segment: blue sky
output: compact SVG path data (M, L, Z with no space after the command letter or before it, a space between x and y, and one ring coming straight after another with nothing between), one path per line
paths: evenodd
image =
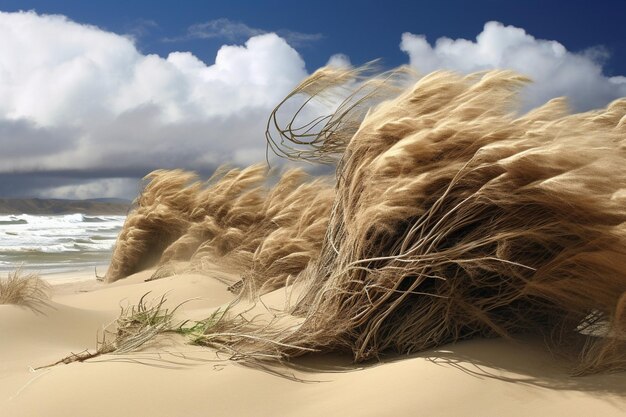
M138 46L144 53L156 53L163 56L174 50L189 50L206 62L210 62L221 45L234 39L219 38L181 40L177 42L163 42L168 38L183 37L190 26L222 18L242 23L252 28L268 31L290 31L321 36L297 46L311 70L322 66L333 53L347 53L355 64L382 57L387 65L394 66L405 62L405 56L397 47L401 33L408 32L424 34L431 40L441 37L473 39L487 21L493 20L523 28L537 38L557 40L569 50L577 51L596 46L604 46L611 55L604 67L607 75L626 75L626 0L570 0L566 2L559 0L471 0L415 1L373 0L351 1L323 0L307 3L279 0L165 1L135 0L85 1L81 0L49 1L0 0L0 10L12 11L33 9L41 13L62 14L78 22L90 24L118 33L138 34Z
M525 109L536 106L555 96L567 96L574 111L599 107L626 94L626 1L429 1L317 1L309 4L292 1L12 1L0 0L0 145L0 196L85 197L134 197L139 178L155 168L186 168L208 175L220 164L246 165L264 159L264 123L273 106L307 75L328 62L358 65L380 57L387 68L409 63L423 74L440 68L466 72L495 68L511 68L530 76L536 82L523 92Z

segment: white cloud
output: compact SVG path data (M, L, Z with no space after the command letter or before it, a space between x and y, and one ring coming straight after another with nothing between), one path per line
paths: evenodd
M0 152L0 173L60 170L96 170L135 167L181 167L210 170L214 165L235 159L242 163L254 163L265 147L263 135L267 113L307 74L302 58L283 38L270 33L252 37L243 45L221 46L214 63L207 65L189 52L174 52L165 57L141 54L130 39L95 27L75 23L62 16L39 15L34 12L0 13L0 141L9 152Z
M70 121L81 123L94 119L102 120L102 116L115 117L146 105L158 106L169 120L179 120L191 118L233 114L243 108L267 106L278 99L305 75L304 63L296 51L274 33L252 37L242 46L224 46L218 51L214 65L207 65L188 52L173 52L165 59L155 55L141 55L129 39L94 27L77 24L61 16L41 16L29 13L0 13L0 37L4 40L0 45L0 97L0 115L10 118L28 118L44 125L53 125Z
M39 15L34 12L0 13L0 195L16 194L64 197L134 196L136 179L154 168L183 168L209 172L217 165L227 163L245 165L263 160L265 156L264 129L269 113L307 74L303 60L284 38L274 33L255 34L242 45L224 45L217 52L214 63L205 63L189 52L172 52L166 57L141 54L131 38L73 22L62 16ZM432 47L424 37L405 33L400 47L408 54L412 65L425 72L440 68L450 68L466 72L497 67L511 67L532 77L538 82L527 90L527 103L537 104L557 95L568 95L577 109L601 106L614 98L626 95L626 78L619 76L608 78L602 74L602 64L607 58L607 51L599 47L573 54L557 42L534 39L521 29L490 22L475 41L441 38ZM345 66L351 63L346 55L336 54L329 59L328 64Z
M488 22L475 40L439 38L432 47L423 35L403 33L400 48L409 55L411 65L424 73L443 68L457 70L465 73L494 68L509 68L531 77L534 83L525 90L525 108L532 107L558 96L568 96L572 107L577 110L584 110L603 106L612 100L626 95L626 83L618 77L608 78L602 73L602 64L609 56L604 48L593 48L577 53L570 52L559 42L534 38L523 29L512 26L505 26L497 22Z
M341 53L337 53L337 54L332 55L329 59L326 64L326 66L331 66L341 68L348 68L352 66L350 59L347 55Z

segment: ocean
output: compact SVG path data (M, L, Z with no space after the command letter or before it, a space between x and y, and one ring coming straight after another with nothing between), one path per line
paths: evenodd
M101 266L98 271L102 275L110 259L117 236L121 230L126 216L112 215L88 215L78 213L65 215L0 215L0 276L19 267L26 271L38 272L44 275L61 272L78 271Z

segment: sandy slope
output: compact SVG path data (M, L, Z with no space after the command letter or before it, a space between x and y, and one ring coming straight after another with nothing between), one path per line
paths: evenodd
M41 316L16 306L0 306L0 413L3 417L22 416L110 416L121 415L150 416L404 416L526 416L533 415L566 416L626 416L626 374L619 374L574 378L567 377L567 368L532 341L511 343L500 340L474 340L419 355L361 367L352 366L347 356L315 356L302 359L296 369L280 369L305 381L301 382L219 359L212 350L187 345L179 338L165 338L135 354L120 356L109 355L83 363L65 364L32 373L28 368L49 364L68 354L94 347L97 330L117 317L120 302L135 302L149 290L157 297L167 292L170 306L194 297L202 299L184 304L182 316L202 318L214 307L229 302L232 296L218 280L192 274L146 282L144 273L108 286L90 281L59 285L49 308ZM279 291L265 297L268 303L281 303L285 292Z

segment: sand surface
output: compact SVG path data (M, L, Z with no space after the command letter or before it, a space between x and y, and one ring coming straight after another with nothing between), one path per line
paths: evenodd
M95 282L91 273L82 280L72 279L56 286L51 303L41 315L19 306L0 305L0 415L36 417L107 416L326 416L626 416L626 373L573 378L568 376L568 364L553 357L536 341L473 340L412 356L388 358L382 363L354 366L346 355L314 355L301 359L294 367L276 369L282 376L234 363L219 357L210 349L189 345L179 336L162 337L133 354L102 356L82 363L64 364L36 371L32 368L55 362L70 353L94 348L98 331L117 317L123 303L134 303L149 290L156 297L167 293L168 305L174 306L190 298L199 298L183 305L179 315L199 319L234 298L220 280L202 275L188 274L147 282L148 271L110 285ZM264 297L268 305L284 302L284 291L280 290ZM215 277L228 273L215 270Z

